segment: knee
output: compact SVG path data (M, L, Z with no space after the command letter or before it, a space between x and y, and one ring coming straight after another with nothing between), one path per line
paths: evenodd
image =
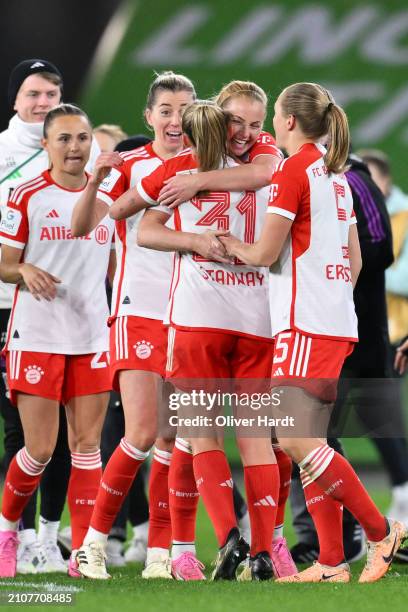
M49 461L53 454L55 445L47 444L48 443L41 444L35 443L30 445L26 445L27 451L31 458L40 463L44 464Z
M78 453L86 454L95 452L99 450L100 446L100 436L93 433L85 433L73 434L71 431L69 438L69 448L71 452Z
M175 440L173 438L169 439L165 438L158 438L155 442L155 446L160 450L165 451L170 453L173 451L174 445Z
M150 450L154 444L155 440L155 435L151 435L145 432L127 432L126 430L125 435L126 440L134 447L143 452L146 452Z

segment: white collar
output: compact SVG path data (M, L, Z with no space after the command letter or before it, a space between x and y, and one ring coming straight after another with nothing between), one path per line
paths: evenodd
M19 143L30 148L37 149L41 149L42 147L41 140L43 136L43 122L37 123L30 123L23 121L16 113L11 119L9 123L9 128L13 133Z

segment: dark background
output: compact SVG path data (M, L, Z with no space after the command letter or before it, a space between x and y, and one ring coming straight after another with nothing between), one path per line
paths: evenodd
M84 78L99 40L107 24L122 0L0 0L0 131L6 128L12 113L7 100L7 85L10 72L17 63L25 59L34 58L42 58L54 62L64 76L64 101L74 101L78 98Z

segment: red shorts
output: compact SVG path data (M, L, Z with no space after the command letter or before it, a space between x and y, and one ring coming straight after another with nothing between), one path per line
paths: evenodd
M296 379L296 386L300 386L327 401L334 401L336 393L337 382L345 359L354 349L354 342L311 337L296 331L286 331L278 334L275 339L272 373L273 382L277 379ZM309 384L310 379L316 381Z
M11 402L16 406L16 393L20 392L58 401L66 405L71 398L111 391L109 367L109 353L105 352L80 355L70 355L11 350L7 352L6 358L7 376L10 392Z
M155 372L164 377L166 360L168 328L159 320L135 316L123 316L115 319L110 330L110 347L111 363L110 368L113 389L119 390L118 379L119 370L138 370Z
M170 327L169 332L167 365L166 374L169 379L179 379L174 385L178 386L180 379L187 382L186 379L270 379L273 355L273 341L251 338L222 332L192 331L181 330ZM189 384L184 384L182 388L187 388Z

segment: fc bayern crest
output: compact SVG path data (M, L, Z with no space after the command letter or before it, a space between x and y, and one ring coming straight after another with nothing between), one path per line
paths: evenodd
M136 354L137 357L141 359L148 359L151 355L152 351L154 347L150 342L143 340L137 342L134 346Z

